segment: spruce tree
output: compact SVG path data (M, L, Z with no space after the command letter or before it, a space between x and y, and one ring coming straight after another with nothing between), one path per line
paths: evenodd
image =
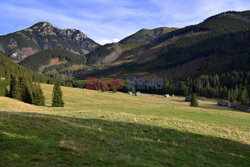
M21 98L20 100L24 102L27 102L31 100L28 100L28 96L29 96L27 88L30 88L30 85L26 85L28 84L26 78L22 77L21 76L19 85Z
M199 106L196 94L193 94L192 97L190 105L192 107L198 107Z
M6 94L6 86L3 80L2 82L0 78L0 96L5 96Z
M33 104L36 105L41 106L45 106L45 100L42 89L41 90L40 83L38 83L34 85L33 96Z
M116 86L114 85L112 92L115 93L117 92Z
M106 92L107 90L107 86L105 85L103 86L102 87L102 92Z
M18 81L17 77L13 76L11 77L10 90L10 97L18 100L21 100L21 96L19 84L19 79Z
M55 107L64 107L64 103L62 97L63 99L63 94L59 84L57 82L54 86L53 90L52 101L52 106Z
M33 94L34 88L32 87L34 87L32 83L33 82L26 82L25 89L25 98L24 102L31 104L33 104Z
M22 76L20 79L20 87L19 85L21 98L20 100L27 103L32 104L33 104L33 85L30 79L29 81L25 76Z
M136 93L136 89L134 88L132 88L132 93L135 94Z
M38 90L40 102L39 105L41 106L45 106L45 98L43 92L41 88L40 83L38 85Z
M240 94L240 101L242 105L247 105L248 103L248 96L247 89L244 88L244 90L243 88Z

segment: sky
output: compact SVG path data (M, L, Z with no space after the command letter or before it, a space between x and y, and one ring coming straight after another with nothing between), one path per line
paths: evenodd
M23 29L27 28L40 21L47 21L51 23L55 26L63 29L70 28L79 29L92 39L101 44L119 41L125 37L134 33L143 28L151 29L164 26L171 27L183 27L201 22L208 17L229 10L237 11L250 10L250 0L0 0L0 34L3 35Z

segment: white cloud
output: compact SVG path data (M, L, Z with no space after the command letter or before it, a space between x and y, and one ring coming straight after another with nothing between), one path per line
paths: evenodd
M78 29L82 31L91 38L95 40L99 39L103 36L109 38L109 37L114 38L117 36L121 38L126 31L125 31L115 26L110 25L99 22L77 18L74 18L63 14L50 12L45 10L16 6L6 5L8 6L0 6L0 10L2 7L2 10L7 10L9 14L10 13L8 17L12 17L19 16L19 19L25 20L28 22L34 22L31 24L33 24L39 21L46 21L50 22L56 26L60 28L73 28ZM117 39L113 39L106 42L106 43L110 41L117 41ZM101 42L105 43L105 40Z
M162 26L181 27L198 23L210 16L228 10L243 10L250 9L250 4L249 0L184 0L146 0L142 1L124 0L67 0L50 1L34 0L33 1L27 0L21 1L23 2L4 0L0 2L0 20L6 24L1 26L0 32L7 32L21 28L25 28L39 21L48 21L60 28L74 28L82 31L91 38L100 43L103 44L117 41L117 38L121 39L137 31L142 28L154 28Z
M121 40L115 38L113 39L102 39L97 41L99 44L104 45L109 43L118 42Z

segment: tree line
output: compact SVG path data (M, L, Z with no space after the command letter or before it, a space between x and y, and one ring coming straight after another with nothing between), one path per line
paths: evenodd
M0 96L4 96L8 97L31 104L39 106L45 106L45 98L39 82L32 82L31 78L29 78L25 76L11 76L11 78L10 83L6 82L7 81L3 79L5 78L1 78L0 83ZM61 89L59 83L55 83L53 90L52 99L52 106L55 107L63 107L64 105L63 98L63 94Z
M214 74L204 74L197 77L184 79L184 80L169 79L165 78L164 81L164 90L139 90L144 93L161 94L173 94L177 95L186 96L190 95L194 93L198 95L198 96L202 96L210 98L214 98L226 100L239 103L246 105L249 104L250 92L250 72L239 72L233 71L235 72L229 72L218 74L212 75Z

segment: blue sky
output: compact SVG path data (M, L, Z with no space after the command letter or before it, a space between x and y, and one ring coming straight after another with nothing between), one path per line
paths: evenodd
M225 11L232 10L240 11L245 10L250 10L250 0L0 0L0 20L1 24L0 29L0 34L5 34L26 28L40 21L46 21L50 22L55 26L61 28L74 28L82 31L91 38L102 44L119 40L137 31L142 28L154 28L163 26L174 27L183 27L192 24L196 24L202 21L209 16Z

